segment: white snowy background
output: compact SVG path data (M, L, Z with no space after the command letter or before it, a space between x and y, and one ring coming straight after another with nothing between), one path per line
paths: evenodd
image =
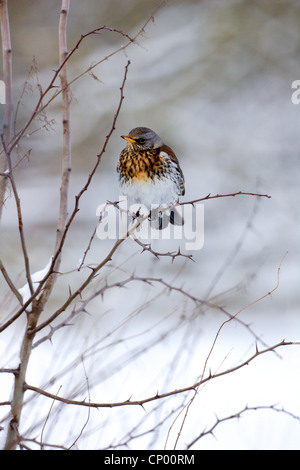
M71 123L73 165L70 204L72 210L74 197L84 184L111 124L118 103L124 68L129 58L131 62L124 93L125 98L116 128L90 189L81 201L79 214L68 238L61 269L63 273L43 317L53 313L68 295L68 286L75 290L88 271L75 272L97 221L96 208L101 202L118 200L117 160L124 143L119 136L140 125L154 129L178 154L186 181L186 201L212 194L245 191L271 194L271 199L244 196L205 201L205 239L203 249L193 253L194 263L183 258L155 260L150 253L144 253L131 239L125 242L102 273L99 282L114 282L127 277L134 271L137 276L161 278L201 299L208 295L232 314L271 291L277 284L277 270L283 258L278 289L269 296L241 313L239 317L269 346L282 341L300 341L299 294L299 181L300 107L291 103L292 82L299 78L300 10L298 1L169 1L159 10L137 42L93 70L98 80L88 75L75 82L72 88ZM162 286L133 282L125 288L115 288L92 302L87 308L89 315L79 315L33 351L27 378L28 383L68 398L105 402L139 399L191 385L198 380L218 329L227 317L216 309L198 307L179 293L169 293ZM177 446L182 449L206 428L223 418L249 407L276 405L300 417L300 348L293 345L257 358L248 366L234 373L212 381L200 390L190 409ZM134 407L91 410L53 405L43 436L44 441L67 446L73 443L87 420L83 435L73 448L102 448L159 449L164 447L172 421L192 394ZM61 102L57 100L48 110L48 120L54 119L51 127L30 133L44 124L36 122L20 146L20 156L33 149L16 170L32 272L43 270L52 254L59 197L61 145ZM15 103L19 97L34 55L42 85L47 84L57 64L57 30L60 2L26 1L11 6ZM233 419L220 424L213 434L200 439L192 449L299 449L300 422L285 414L266 409L245 412L239 420ZM134 35L157 6L156 1L76 1L72 3L68 25L68 42L70 49L83 33L105 24ZM244 326L233 321L222 329L206 370L225 370L246 359L264 346ZM1 228L1 258L20 288L26 283L13 197L6 201ZM87 39L69 64L68 75L70 79L121 45L126 39L109 32ZM23 435L39 438L52 402L44 397L29 401L24 408L21 425ZM17 367L18 353L25 323L22 318L0 336L1 367ZM113 242L95 240L85 263L96 264L105 256ZM25 122L35 101L33 80L31 93L28 88L19 111L20 125ZM2 277L0 284L2 318L6 318L14 306ZM12 378L1 373L0 401L8 400L11 392ZM180 424L180 418L172 428L166 447L172 449ZM177 249L177 242L156 242L157 251ZM8 407L2 407L1 424L8 411ZM48 333L48 329L37 337L37 341ZM165 416L177 409L168 421Z

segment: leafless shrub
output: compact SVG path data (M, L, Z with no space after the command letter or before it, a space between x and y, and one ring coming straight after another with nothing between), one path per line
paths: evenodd
M214 423L194 430L194 434L183 446L181 439L189 416L204 386L224 376L230 376L263 356L300 343L284 340L271 345L266 344L248 323L244 321L241 314L252 305L260 303L279 288L279 265L276 286L233 314L212 297L199 298L175 280L172 284L159 274L140 276L132 269L114 262L114 258L140 221L108 249L106 255L94 265L84 263L94 238L96 228L88 237L85 250L77 271L78 279L76 288L70 287L66 299L53 309L49 304L54 287L65 279L66 275L60 271L62 257L70 231L77 217L83 195L87 193L113 133L121 110L130 63L129 59L120 78L119 102L112 118L110 129L92 167L75 199L74 207L68 215L71 170L70 87L75 81L88 74L93 74L96 66L135 43L153 18L153 14L133 37L118 29L102 26L80 36L74 47L68 53L66 35L70 0L62 0L58 34L59 42L59 64L45 89L38 85L39 96L32 112L23 126L18 128L17 112L13 124L11 89L12 81L10 39L7 0L0 1L4 77L7 92L5 120L2 134L0 210L3 206L9 186L16 208L20 243L26 275L26 285L21 293L9 268L0 259L0 270L14 304L3 317L0 329L1 334L14 327L20 336L17 320L26 317L26 324L19 350L19 361L16 367L3 367L0 372L13 377L12 398L0 403L9 410L2 420L3 431L6 435L5 449L52 448L70 449L93 445L108 449L133 448L137 439L147 438L150 447L160 446L163 438L168 449L173 429L177 430L172 446L193 449L197 442L225 422L262 409L283 413L295 419L300 418L275 404L242 407L233 414L216 419ZM62 100L62 166L59 214L55 228L56 240L52 255L47 266L36 276L32 274L22 211L22 204L14 174L15 168L11 158L12 152L19 152L18 145L25 134L32 132L30 125L39 118L42 126L47 125L47 108L52 101ZM212 310L217 311L221 318L218 329L209 341L210 346L200 361L198 378L184 377L179 385L175 384L173 374L183 357L186 362L192 361L193 344L189 350L190 333L199 314ZM68 82L67 70L68 62L88 37L98 34L104 30L119 36L127 42ZM248 333L256 346L234 365L212 371L210 360L222 331L227 324L238 325ZM41 378L37 387L28 375L28 369L37 350L61 335L79 346L77 355L68 356L68 347L61 347L65 357L52 372ZM148 381L144 390L142 376L137 388L129 367L135 367L135 361L145 357L174 337L179 349L172 352L173 356L151 366L164 376L158 385L163 388L152 393ZM145 288L145 296L135 308L127 312L123 319L110 318L109 306L113 292L125 290L132 285ZM180 259L189 264L193 255L180 251L158 251L150 244L134 239L138 246L137 263L143 263L144 251L156 259L167 257L174 265ZM155 319L148 320L142 329L135 324L136 318L152 304L162 299L165 307L169 297L176 297L175 305ZM73 326L81 324L93 308L94 302L100 336L85 343ZM177 203L181 205L193 204L214 199L246 196L262 198L270 195L240 191L231 193L202 196L195 200ZM31 419L21 423L21 416L28 410L32 411ZM55 365L58 348L53 347L53 356L49 360L51 365ZM129 383L118 384L118 376L124 380L124 374L129 376ZM113 436L110 421L119 423ZM17 110L28 83L27 77L22 91ZM97 433L99 437L94 441L88 440ZM172 330L165 323L171 319ZM64 427L64 423L72 421L72 425ZM160 353L155 352L156 361ZM105 437L106 427L110 430Z

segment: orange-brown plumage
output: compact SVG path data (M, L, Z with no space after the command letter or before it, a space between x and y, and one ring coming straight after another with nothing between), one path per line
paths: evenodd
M139 150L137 153L133 147L127 146L120 154L119 166L118 166L120 175L127 179L132 181L132 182L145 180L146 181L149 179L154 180L165 172L165 163L160 156L160 149Z

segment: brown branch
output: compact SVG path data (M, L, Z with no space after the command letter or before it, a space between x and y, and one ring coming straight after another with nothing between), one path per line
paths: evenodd
M62 118L63 134L63 144L62 167L62 180L60 192L60 208L57 232L56 249L58 246L66 223L67 213L68 194L71 166L71 148L70 125L70 95L69 86L67 80L67 70L65 65L61 67L60 76L62 92L63 114ZM67 22L70 5L70 0L63 0L60 16L59 29L59 44L60 64L65 64L68 53L67 50Z
M23 256L24 260L26 275L27 282L32 295L34 292L30 271L30 266L25 237L23 224L23 220L21 206L21 200L20 200L13 174L10 152L7 150L6 145L3 134L1 135L2 144L6 158L8 170L7 174L10 181L13 192L16 205L18 220L18 225Z
M5 90L5 106L4 110L3 135L3 139L7 147L7 145L11 138L12 126L12 53L11 46L10 29L7 0L0 0L0 17L1 29L2 51L3 75ZM0 176L0 221L1 218L5 195L7 180L6 176ZM8 167L4 151L1 158L0 154L0 173L5 173Z
M256 193L239 191L237 192L225 194L219 194L213 195L209 194L206 196L192 201L184 202L179 203L178 205L192 204L206 200L214 199L216 198L233 197L241 195L245 195L261 197L271 198L271 196L267 194L264 194Z
M23 304L23 299L18 290L11 279L4 266L1 260L0 261L0 270L11 291L16 297L20 303L22 306Z
M99 296L103 297L106 291L110 289L124 287L131 282L143 282L151 286L155 284L161 284L169 292L177 292L191 301L197 306L205 306L212 309L218 310L230 319L233 319L247 329L252 336L254 337L255 341L265 347L269 347L270 346L251 329L250 325L246 323L238 317L231 314L222 306L218 305L210 300L205 300L197 297L188 292L181 287L175 286L167 282L161 278L151 277L143 277L133 274L126 279L109 284L105 283L105 285L99 289L98 289L91 295L88 298L80 300L80 306L77 308L74 307L68 317L55 327L50 324L50 332L35 343L33 344L33 348L37 347L42 343L48 340L51 340L54 333L61 328L70 325L70 320L76 315L83 312L86 312L87 305L94 299Z
M233 419L238 419L244 414L249 411L268 410L274 411L279 413L283 413L299 421L300 417L288 411L283 408L279 408L275 405L270 405L268 406L261 406L249 407L247 406L243 409L231 415L227 416L223 418L217 418L215 423L208 429L205 430L201 433L195 438L187 445L187 449L189 449L198 441L205 436L209 435L213 435L216 428L220 424Z
M139 245L142 247L142 252L147 251L154 255L157 258L166 256L167 257L171 257L173 263L175 258L178 257L184 257L194 261L191 253L187 255L188 254L181 253L180 248L178 248L177 252L167 252L161 253L156 251L152 249L151 243L147 244L146 244L142 242L138 239L139 238L133 237L134 241Z
M226 194L221 194L211 195L211 193L210 193L206 196L190 201L186 201L178 202L166 208L160 210L159 212L162 212L167 211L178 206L189 205L193 205L196 203L208 200L219 198L233 197L243 195L253 196L260 197L271 198L271 196L267 194L256 193L239 191L235 192Z
M32 349L32 345L33 337L28 336L25 331L20 351L20 361L18 371L15 375L14 387L13 394L13 398L11 404L11 413L12 417L9 423L5 446L5 450L11 450L15 449L19 441L19 426L22 409L25 390L24 388L26 373Z
M71 145L70 122L70 93L67 79L66 58L68 56L67 47L67 23L70 4L70 0L62 0L62 5L60 14L59 29L59 41L60 75L62 94L62 104L63 108L62 119L62 138L63 142L62 155L62 174L60 192L60 202L59 215L57 224L55 252L57 251L62 239L67 219L68 197L70 180L71 166ZM60 250L59 254L56 258L51 269L53 273L48 279L46 283L39 301L39 310L41 311L48 299L56 280L61 260L62 251Z
M117 240L117 241L108 254L94 269L93 267L91 274L87 278L74 293L70 295L63 305L50 317L45 321L36 327L33 328L29 331L30 335L35 335L39 331L50 324L62 313L65 311L76 298L81 296L82 293L91 282L94 278L97 273L110 261L113 255L118 248L125 239L125 238Z
M142 406L150 402L163 399L172 396L195 390L200 385L219 377L230 374L244 367L253 361L258 357L262 355L275 350L281 347L295 345L300 345L300 342L293 342L291 341L287 342L284 340L270 347L260 350L256 349L254 354L246 359L245 361L227 370L214 374L210 374L205 378L192 385L183 388L177 389L161 394L157 393L158 394L139 400L132 400L130 399L118 402L101 403L93 402L88 402L84 400L74 400L62 397L48 392L38 387L33 386L26 383L25 388L26 390L30 390L52 399L71 405L84 406L94 408L109 408L125 406Z
M154 17L157 12L162 6L165 2L163 0L156 8L152 14L148 18L146 21L138 31L135 36L131 37L123 32L123 31L105 26L96 29L87 34L83 35L76 45L74 49L76 49L84 38L92 34L98 34L102 30L106 30L120 34L130 40L123 46L109 54L104 58L90 66L86 70L69 82L69 86L72 84L84 75L91 72L93 69L105 61L106 61L115 55L122 51L125 51L128 47L130 45L136 42L139 36L140 36L144 33L147 26L151 21L154 21Z
M168 207L159 210L158 212L161 213L168 211L178 206L189 205L193 205L196 203L212 199L228 197L233 197L243 195L262 197L271 198L271 196L265 194L246 192L239 191L234 193L213 195L209 194L207 196L190 201L178 202ZM177 252L172 252L160 253L153 250L151 244L144 243L137 238L138 237L133 236L134 241L142 247L142 252L147 251L154 255L157 258L164 256L171 257L172 259L172 263L177 256L181 256L189 258L193 261L192 255L187 255L180 252L179 248ZM118 202L108 202L120 210ZM140 218L140 224L149 217L145 216Z
M51 289L54 281L53 275L45 287L43 294L45 294L44 298L39 300L36 304L32 306L31 313L28 313L27 320L27 328L24 335L20 352L20 360L18 373L15 377L13 396L11 407L11 413L12 417L10 421L5 444L5 449L10 450L15 449L20 438L19 433L19 427L23 405L25 379L29 361L31 355L34 336L28 334L28 329L36 326L39 317L43 309L44 303L50 294ZM8 163L9 175L15 198L17 205L19 220L19 227L25 263L27 280L30 290L32 298L34 294L29 268L29 261L26 248L23 227L20 203L12 172L12 168L10 158L10 152L6 151L5 144L3 145L6 154ZM70 155L69 148L70 143L69 138L69 132L64 139L63 166L63 179L61 193L61 198L60 217L58 227L64 223L66 216L68 180L65 176L65 172L68 172ZM69 0L62 0L62 9L59 28L59 43L61 59L65 53L66 45L66 20L69 7ZM69 115L69 98L66 86L63 96L63 117L66 128L68 131L69 122L67 119ZM62 72L62 80L66 85L66 75ZM57 266L60 260L58 259Z
M88 245L84 252L82 259L81 259L77 268L77 271L80 271L83 266L87 255L90 249L97 232L98 225L101 223L103 217L103 213L101 213L97 224L95 227L88 243Z

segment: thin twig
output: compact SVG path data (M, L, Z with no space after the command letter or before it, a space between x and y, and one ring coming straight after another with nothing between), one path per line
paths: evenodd
M44 448L43 437L45 429L46 426L48 421L53 407L55 402L55 400L53 400L47 415L41 431L40 441L40 445L41 451ZM60 386L57 393L59 393L60 390L62 386Z
M189 205L193 205L200 202L213 199L219 198L223 198L239 196L243 195L260 197L271 198L271 196L267 194L265 194L249 192L238 191L238 192L229 193L225 194L221 194L211 195L211 193L203 197L195 199L190 201L186 201L178 202L168 207L164 208L157 212L161 213L172 209L178 206Z
M206 196L201 198L186 202L181 202L177 205L194 204L203 201L217 198L232 197L238 196L241 195L255 196L260 197L271 198L271 196L267 194L255 193L251 192L237 191L239 192L235 192L226 194L221 194L211 195L211 193L210 193Z
M17 188L13 174L11 159L10 153L7 149L3 134L1 134L2 145L3 147L7 162L8 170L7 174L10 181L13 192L16 205L18 220L18 224L19 232L24 261L26 274L26 279L30 290L31 296L34 292L30 271L30 267L29 260L25 238L21 205L21 201L18 192Z
M0 261L0 270L10 289L16 297L20 303L22 306L23 304L23 299L21 295L11 279L4 266L1 260Z
M271 405L267 406L259 406L249 407L247 406L243 409L231 415L221 418L217 418L215 423L208 429L206 429L202 432L187 445L187 449L189 449L204 436L211 435L213 436L215 430L220 424L233 419L238 419L247 412L252 411L265 410L269 410L285 414L296 420L300 421L300 417L288 411L283 408L278 408L277 405Z

